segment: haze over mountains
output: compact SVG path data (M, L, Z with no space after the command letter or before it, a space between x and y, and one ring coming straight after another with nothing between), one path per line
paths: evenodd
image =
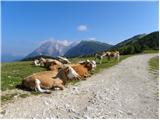
M130 54L139 53L143 51L143 50L158 49L159 43L159 31L158 31L147 34L142 34L136 35L115 45L114 46L106 43L104 43L97 41L90 41L86 40L78 41L62 41L52 40L46 41L43 43L36 49L25 57L25 59L34 57L42 55L55 57L60 56L72 57L89 55L94 54L97 52L109 50L116 50L120 51L121 54ZM2 62L8 62L16 60L14 59L19 60L20 58L21 57L16 58L15 56L8 57L8 56L3 57L3 54L2 56Z
M24 58L21 56L14 55L10 54L2 54L1 57L1 62L9 62L18 61Z
M27 56L24 58L29 58L41 55L52 56L52 57L63 56L70 57L81 56L86 55L93 54L98 51L102 51L107 49L111 47L113 45L109 45L109 44L96 41L86 41L82 40L84 41L78 41L80 42L74 41L76 42L60 41L48 41L44 43L39 47Z
M78 44L79 42L80 41L73 42L67 41L66 39L66 41L50 40L48 41L44 42L46 43L41 44L41 46L39 47L27 56L25 57L28 58L40 55L55 56L53 57L60 56L64 56L67 51L71 48Z

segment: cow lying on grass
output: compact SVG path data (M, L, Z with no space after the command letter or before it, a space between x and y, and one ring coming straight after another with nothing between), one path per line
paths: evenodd
M41 66L41 64L39 60L37 59L36 58L33 62L33 65L36 66Z
M47 62L45 65L46 68L53 71L57 69L59 69L63 67L63 64L57 60L52 60L51 62Z
M87 61L82 61L76 64L74 64L68 65L74 74L76 74L76 77L72 77L74 78L72 80L76 79L81 80L81 79L85 79L90 76L91 76L90 73L91 71L95 69L96 65L96 63L97 62L93 61L85 60ZM64 75L66 73L67 69L61 69L59 73L57 75L61 74L61 75ZM70 80L72 79L67 79L68 78L64 79L64 85L67 81L65 80ZM60 73L64 73L62 74Z
M58 59L61 63L66 64L70 64L71 62L65 57L58 56Z
M54 59L50 59L46 58L46 59L41 57L38 61L38 59L34 60L33 64L36 66L43 66L52 70L53 65L56 63L60 65L64 64L68 64L71 63L67 58L63 57L60 57L59 55L58 60ZM51 68L49 67L52 66Z
M49 89L57 87L61 89L62 90L64 89L64 85L68 80L72 80L79 79L77 80L84 79L90 75L91 70L95 69L96 65L96 62L94 61L85 60L87 61L81 61L80 63L74 64L66 64L64 65L60 62L56 60L53 60L47 63L52 63L50 64L49 64L49 68L52 70L50 71L39 72L31 75L25 78L24 79L21 84L27 88L31 88L29 89L34 90L44 93L49 93L51 92Z
M81 77L82 78L87 78L85 77L91 76L90 73L90 72L96 68L96 63L93 59L93 61L87 60L86 61L78 63L78 64L72 66L72 67Z
M50 71L39 72L29 76L23 79L25 80L22 81L22 85L26 87L26 88L30 88L32 90L38 91L44 93L50 93L52 92L48 89L51 89L57 87L61 89L62 90L64 89L64 85L63 81L65 81L69 79L72 79L78 77L78 74L73 70L74 69L69 66L65 67L64 66L64 70L67 70L63 72L58 73L60 72L58 70Z
M36 59L33 61L33 65L36 66L45 66L46 63L49 62L53 61L55 59L50 59L46 58L46 59L42 57L38 58L40 59Z

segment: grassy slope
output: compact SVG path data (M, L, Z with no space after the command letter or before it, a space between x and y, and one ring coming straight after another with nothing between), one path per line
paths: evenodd
M127 41L129 40L129 42L124 41L118 44L121 44L117 46L117 45L114 46L110 49L113 50L117 50L122 54L129 54L144 53L147 51L147 53L156 51L157 49L158 51L159 45L159 31L155 31L157 32L153 32L142 37L137 36L129 39Z
M147 54L154 53L159 53L159 50L144 50L143 53Z
M149 60L149 69L151 74L153 75L154 79L158 79L159 77L159 57L157 56L152 58Z
M157 56L158 57L154 57L149 60L149 64L151 72L152 71L158 71L159 69L159 57Z
M13 89L17 86L16 85L20 84L23 79L23 78L36 72L43 71L47 70L46 69L41 67L36 67L32 65L31 66L31 61L27 62L20 62L6 63L2 63L1 80L1 87L2 91L4 91L8 89ZM117 60L111 59L113 60L108 61L107 59L104 59L103 64L97 64L97 67L96 70L91 74L95 73L97 73L101 70L105 68L111 67L112 66L116 64L117 64ZM83 60L90 59L90 60L94 58L92 57L87 57L85 58L74 58L70 59L72 63L76 63L81 60ZM126 56L121 56L121 59L119 60L122 60L128 57L128 55L124 55ZM73 83L75 82L73 81L72 81Z

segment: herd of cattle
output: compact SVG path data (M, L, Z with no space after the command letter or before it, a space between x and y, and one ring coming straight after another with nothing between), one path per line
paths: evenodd
M67 81L72 80L76 80L76 79L80 80L85 79L90 76L91 76L90 74L92 70L95 70L96 66L96 59L99 59L100 61L99 63L101 64L104 57L106 57L109 59L112 57L117 59L119 62L119 58L120 56L118 51L115 52L104 52L100 54L96 54L95 56L95 60L91 60L79 61L78 63L74 64L71 63L67 58L63 57L58 57L58 59L48 59L42 58L34 60L33 63L36 66L43 66L50 70L46 71L40 72L38 72L31 75L27 77L22 81L22 85L27 88L44 93L51 93L51 91L50 89L54 88L58 88L62 90L64 89L64 85L65 85Z

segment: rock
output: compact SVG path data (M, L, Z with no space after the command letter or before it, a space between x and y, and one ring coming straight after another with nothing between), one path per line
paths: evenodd
M46 101L44 101L44 104L46 105L50 104Z

